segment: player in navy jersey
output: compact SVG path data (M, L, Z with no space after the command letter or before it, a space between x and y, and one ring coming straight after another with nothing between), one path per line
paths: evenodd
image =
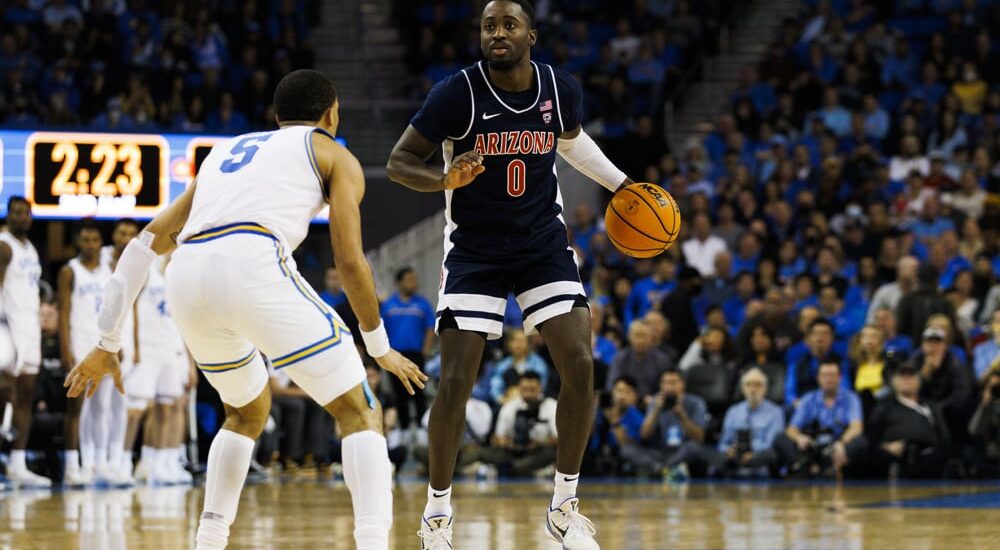
M420 192L445 191L446 205L445 254L437 315L442 361L441 383L430 417L430 485L420 535L423 550L451 549L452 512L450 498L456 455L465 427L465 405L470 396L486 340L500 338L507 294L513 291L521 307L526 333L540 332L550 351L562 382L556 421L559 435L555 489L546 521L548 532L568 550L599 549L592 523L578 512L576 486L593 416L593 365L590 341L590 313L568 238L554 164L557 152L580 171L611 191L631 182L581 129L582 91L577 81L565 72L530 60L530 50L537 40L533 6L523 0L494 0L486 4L481 17L481 46L485 59L436 84L393 150L386 169L393 180ZM439 146L444 152L445 174L425 163Z

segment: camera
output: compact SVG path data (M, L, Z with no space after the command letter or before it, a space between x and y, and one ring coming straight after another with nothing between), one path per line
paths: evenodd
M605 391L601 391L599 394L599 399L598 408L602 410L610 408L612 405L612 396L610 392Z
M513 442L515 447L521 449L528 447L531 442L531 430L538 421L539 407L537 406L530 406L526 409L517 412L514 425L514 433Z
M737 456L742 456L747 453L752 452L751 437L751 431L748 429L737 430L736 439L736 450Z
M1000 399L1000 383L994 383L991 387L990 392L993 399Z
M677 395L672 393L664 394L663 406L664 410L670 410L674 408L677 404Z

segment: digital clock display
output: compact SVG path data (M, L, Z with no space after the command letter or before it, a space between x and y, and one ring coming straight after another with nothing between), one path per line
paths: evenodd
M25 187L27 198L34 203L37 212L43 214L61 214L86 213L108 215L119 213L123 215L147 214L152 215L169 202L169 146L163 137L152 135L142 135L38 132L31 135L25 146L26 162Z

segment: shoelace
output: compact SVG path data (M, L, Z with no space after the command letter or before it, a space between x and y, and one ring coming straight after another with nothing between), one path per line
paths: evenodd
M427 529L426 526L421 528L417 533L423 542L427 544L427 547L433 550L439 549L444 550L453 548L450 543L450 539L452 535L452 526L435 529Z
M567 521L566 536L573 534L583 534L586 536L593 536L597 532L595 527L589 519L578 512L572 511L568 512L563 512Z

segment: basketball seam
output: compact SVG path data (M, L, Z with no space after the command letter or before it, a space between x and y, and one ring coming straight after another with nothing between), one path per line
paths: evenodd
M637 197L641 200L655 213L658 211L658 208L652 205L647 201L645 197L638 193L628 187L627 186L624 190L628 191ZM656 219L667 234L672 236L676 236L677 232L676 231L672 232L666 228L662 220L659 215L655 215Z
M657 238L648 234L632 224L621 215L617 210L612 202L609 206L614 214L621 220L638 233L652 240L666 245L670 244L670 243L662 239ZM655 209L654 214L655 216ZM661 224L662 227L662 221Z
M657 252L661 253L665 251L666 247L658 249L646 249L634 248L626 246L620 243L609 234L608 235L611 242L622 251L643 252L657 251Z

